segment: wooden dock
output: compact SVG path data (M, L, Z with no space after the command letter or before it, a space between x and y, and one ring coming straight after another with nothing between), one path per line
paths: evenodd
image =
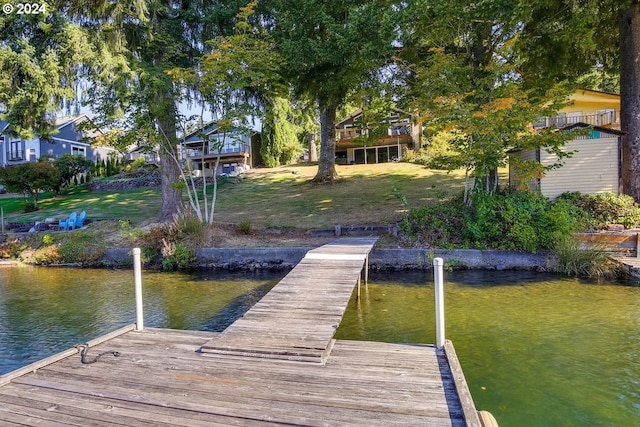
M636 256L612 255L611 257L619 263L621 270L630 276L636 278L636 279L640 278L640 257Z
M343 238L310 251L274 288L250 309L242 318L237 320L218 336L201 347L203 352L212 353L273 358L324 363L331 349L333 337L354 290L359 284L362 274L368 271L366 267L368 255L377 239L373 238Z
M477 426L481 424L452 345L448 341L442 351L431 345L397 344L334 340L333 335L360 275L373 242L341 240L310 252L301 265L317 265L307 274L307 267L295 268L263 300L222 333L150 329L137 331L131 326L90 342L88 361L105 352L96 363L83 364L78 349L74 348L0 377L0 425L163 426L439 426ZM291 328L291 333L278 331Z

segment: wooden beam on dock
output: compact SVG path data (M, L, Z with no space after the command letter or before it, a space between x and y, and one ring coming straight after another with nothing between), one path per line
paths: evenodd
M244 315L219 335L202 346L201 352L232 355L282 359L318 363L324 363L333 345L333 337L351 297L354 287L358 286L363 270L368 267L368 255L378 238L342 238L328 244L312 250L266 295Z

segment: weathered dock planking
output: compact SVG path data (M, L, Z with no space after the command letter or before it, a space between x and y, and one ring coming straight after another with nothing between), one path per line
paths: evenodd
M217 333L155 329L136 330L130 326L91 341L88 360L103 352L119 352L118 358L107 353L95 363L83 364L78 349L72 349L0 377L0 425L155 426L431 426L482 426L452 345L447 341L442 351L433 346L334 340L333 334L351 295L373 241L341 239L332 245L314 250L300 264L313 266L312 271L307 268L294 269L246 315L231 326L236 331Z
M367 271L367 257L377 238L343 238L310 251L279 283L241 318L236 321L218 336L203 345L201 351L208 353L274 358L319 363L324 363L331 350L332 340L353 292L354 287L358 286L362 273Z
M636 256L611 255L611 257L618 262L621 269L623 271L632 277L636 278L640 278L640 257Z
M445 355L429 345L408 345L337 340L325 365L271 359L200 353L199 348L213 333L159 329L146 329L142 331L132 330L92 347L89 356L106 351L119 351L120 357L106 355L94 364L82 364L78 354L14 378L0 389L0 425L24 425L141 426L261 426L268 425L309 426L452 426L479 425L466 421L451 367Z

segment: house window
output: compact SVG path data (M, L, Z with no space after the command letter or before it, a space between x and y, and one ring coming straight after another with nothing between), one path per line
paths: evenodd
M33 148L29 148L27 151L27 157L29 161L34 162L37 160L36 154L36 150Z
M71 149L71 154L74 155L79 155L85 157L86 157L86 148L84 147L72 146Z
M226 174L231 175L236 173L237 169L237 163L226 163L222 165L223 173Z
M388 147L380 147L379 149L378 147L377 158L377 163L385 163L389 161L388 151Z
M22 148L22 142L20 141L12 141L10 142L9 151L9 160L23 160L24 158L24 152Z
M209 145L208 150L208 154L214 154L237 153L245 151L248 151L245 146L240 136L236 134L219 134L215 135L212 135Z

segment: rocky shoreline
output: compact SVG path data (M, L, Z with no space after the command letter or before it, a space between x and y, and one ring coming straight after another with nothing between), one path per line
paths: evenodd
M550 254L534 254L510 251L461 249L452 250L408 249L398 249L374 248L370 254L369 265L372 270L387 271L420 270L431 270L433 257L442 257L447 269L521 270L548 271ZM193 268L235 270L288 270L294 267L312 247L271 247L269 248L203 248L196 251L197 261ZM101 267L118 268L130 267L132 263L131 249L115 248L106 250L105 256L99 261Z

